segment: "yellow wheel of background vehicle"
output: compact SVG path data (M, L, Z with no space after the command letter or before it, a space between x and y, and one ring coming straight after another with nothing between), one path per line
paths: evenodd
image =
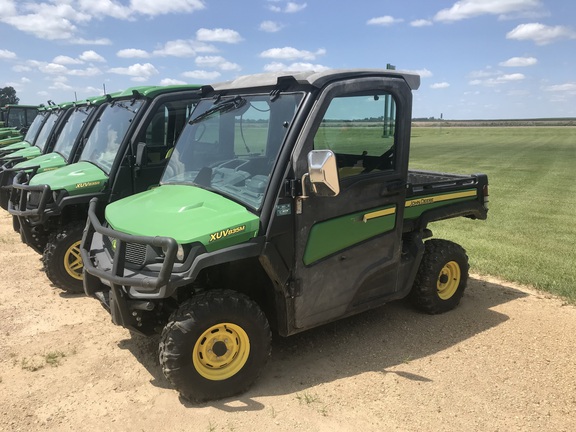
M205 378L211 380L222 380L230 378L243 368L248 358L250 351L250 344L248 336L242 328L234 324L228 323L223 323L212 326L203 333L195 344L192 355L194 365L199 374Z
M460 267L456 261L450 261L443 267L438 277L437 283L437 287L438 295L442 300L446 300L452 297L457 290L460 283L461 275Z
M81 239L71 245L65 253L64 256L64 266L67 273L72 277L78 280L82 280L83 262L80 253L80 249Z
M425 250L420 263L409 298L413 305L424 312L435 314L446 312L454 308L458 305L466 287L468 276L468 258L464 249L456 243L440 239L432 239L424 243Z
M83 222L77 221L69 224L52 233L49 237L43 253L44 270L47 276L54 286L61 288L71 293L79 293L83 292L83 262L80 253L80 247L84 226Z
M260 374L270 355L271 347L271 331L265 315L256 302L244 294L226 289L215 289L201 292L193 295L182 303L178 309L172 313L162 332L159 347L159 361L165 376L180 393L182 397L196 402L223 398L241 393L250 387Z

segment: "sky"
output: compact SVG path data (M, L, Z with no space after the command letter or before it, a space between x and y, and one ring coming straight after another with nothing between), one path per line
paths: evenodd
M413 117L429 117L458 120L576 117L576 0L295 0L0 0L0 88L10 86L15 88L21 104L62 103L143 85L204 84L229 80L242 75L274 71L315 70L350 68L386 68L388 64L421 76L421 87L414 92Z

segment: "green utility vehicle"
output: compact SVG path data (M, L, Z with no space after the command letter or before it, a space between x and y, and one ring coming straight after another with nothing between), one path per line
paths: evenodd
M2 108L3 118L4 120L3 125L0 129L0 140L3 140L7 138L21 138L35 118L38 110L38 106L30 105L21 105L9 104Z
M174 144L200 94L198 86L135 87L125 90L102 105L95 119L81 137L81 148L76 153L75 162L55 170L34 175L29 182L14 178L8 211L17 217L22 240L43 255L44 270L52 283L56 286L72 292L82 292L82 261L79 251L80 242L90 199L97 196L102 204L145 190L157 184L167 161L166 156Z
M22 148L6 153L11 146L7 146L0 153L0 166L8 168L19 162L39 156L47 152L51 152L54 146L57 137L67 117L73 108L73 103L70 102L57 105L57 106L50 108L48 117L45 121L32 146L25 141L21 142Z
M14 179L18 175L18 183L28 182L36 173L54 170L71 162L79 146L82 130L89 126L90 122L94 117L98 107L108 100L108 96L100 96L73 103L71 108L64 113L59 127L53 129L52 135L44 147L45 154L37 156L41 146L37 142L35 146L17 151L17 154L25 151L26 155L19 158L12 158L0 168L0 207L7 210L8 201Z
M408 170L413 90L419 88L419 76L384 70L334 70L330 71L247 76L208 88L180 137L157 188L108 204L103 222L97 211L98 199L91 201L81 252L85 268L84 285L86 294L98 298L111 314L114 323L144 334L160 333L159 360L165 376L186 399L199 400L222 398L242 392L257 378L269 356L271 347L271 328L283 337L408 296L423 310L433 314L447 311L458 305L468 278L468 260L463 248L447 240L423 240L431 236L429 222L460 216L481 220L487 217L487 178L484 174L460 175Z
M51 108L41 107L32 123L28 129L23 139L19 138L17 142L13 142L13 138L8 138L0 141L0 157L31 146L34 144L45 122L49 117L51 113Z

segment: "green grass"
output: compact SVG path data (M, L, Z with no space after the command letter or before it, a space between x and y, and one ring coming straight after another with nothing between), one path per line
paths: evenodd
M466 248L473 272L488 274L535 287L564 297L576 303L576 221L576 181L573 174L576 170L576 128L520 127L516 128L413 128L412 133L411 158L410 168L467 174L481 172L489 175L490 209L487 221L475 221L461 218L430 224L435 236L454 240Z

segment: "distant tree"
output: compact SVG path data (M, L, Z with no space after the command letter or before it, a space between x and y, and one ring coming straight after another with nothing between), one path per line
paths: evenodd
M0 89L0 106L4 106L7 104L17 104L19 103L19 99L16 95L16 91L13 87L9 86Z

